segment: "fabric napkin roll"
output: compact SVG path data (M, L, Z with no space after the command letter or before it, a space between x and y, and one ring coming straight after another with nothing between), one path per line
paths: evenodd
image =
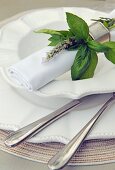
M75 57L76 51L69 51L65 50L56 55L53 59L45 63L42 62L42 59L46 57L47 53L54 47L47 47L33 54L26 58L15 64L9 68L8 67L9 74L10 72L10 77L14 80L19 84L23 86L27 89L32 91L35 90L39 89L59 76L70 70L73 63ZM114 41L115 41L115 30L112 30L110 33L111 40ZM111 15L110 17L114 17L115 15L115 10Z
M48 83L69 70L71 70L70 69L75 57L76 51L67 51L65 50L56 55L55 58L47 62L43 63L42 60L42 59L46 57L47 53L48 52L53 48L51 47L47 47L33 54L17 63L12 66L8 69L9 72L11 77L19 84L23 86L27 89L33 91L31 90L36 90L42 87Z

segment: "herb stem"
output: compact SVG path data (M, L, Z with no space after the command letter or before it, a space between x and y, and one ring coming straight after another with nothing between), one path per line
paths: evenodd
M60 43L53 48L50 52L48 52L46 57L44 61L46 61L46 62L53 58L54 56L63 50L68 49L71 47L76 45L77 47L78 42L73 38L69 38L71 39L66 40L62 43Z
M98 19L91 19L94 21L101 22L106 28L110 30L114 28L115 28L115 18L107 18L101 17Z

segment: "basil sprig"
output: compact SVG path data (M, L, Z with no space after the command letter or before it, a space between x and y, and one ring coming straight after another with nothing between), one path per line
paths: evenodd
M115 42L110 41L105 43L100 43L96 41L91 38L89 32L89 28L86 22L81 18L71 13L67 12L66 13L66 17L69 28L68 30L63 30L57 31L59 30L44 29L36 31L34 32L39 33L44 33L52 35L49 39L50 43L49 45L51 46L55 46L53 50L48 55L49 60L51 58L62 50L64 49L69 50L77 50L74 62L71 68L71 74L72 80L77 80L89 78L93 77L98 61L98 58L97 53L99 52L103 52L106 58L114 64L115 64ZM101 17L100 20L95 20L101 22L103 21L104 25L109 29L114 27L114 23L115 19L106 19Z
M115 18L107 18L101 17L98 19L92 19L93 21L97 21L102 23L105 27L109 29L109 30L115 28Z

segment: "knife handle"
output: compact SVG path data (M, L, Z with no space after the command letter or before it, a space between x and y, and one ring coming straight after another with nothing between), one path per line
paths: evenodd
M18 145L19 143L30 137L31 137L36 134L40 131L45 128L52 123L58 119L65 115L72 110L81 103L80 100L74 99L76 100L73 100L67 104L53 112L42 118L22 128L10 134L7 138L4 143L7 145L5 146L12 147Z
M81 145L83 141L94 125L98 119L101 115L115 99L115 93L113 93L113 95L101 108L93 117L81 130L68 144L55 155L54 156L54 157L49 160L48 165L49 168L53 170L57 170L63 168L69 161L76 151Z

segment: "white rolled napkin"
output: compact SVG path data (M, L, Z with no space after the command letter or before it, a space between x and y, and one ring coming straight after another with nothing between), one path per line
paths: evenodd
M27 89L33 91L31 90L36 90L42 87L48 83L69 70L71 70L70 69L75 57L76 51L69 51L65 50L56 55L55 58L47 62L43 63L42 60L42 59L46 57L48 52L53 49L51 48L53 47L47 47L33 54L17 63L12 66L8 69L9 72L11 77L19 84L23 86Z
M11 78L12 78L21 85L25 87L26 89L31 90L31 91L36 90L42 87L56 78L61 75L70 70L73 63L75 57L76 51L70 51L64 50L58 54L51 60L47 62L43 63L41 59L46 58L48 52L49 52L54 48L52 47L47 47L33 54L17 63L10 67L8 70L10 74ZM115 41L115 30L112 30L110 33L110 37L112 41ZM115 11L113 11L110 16L110 17L114 17L115 15Z

